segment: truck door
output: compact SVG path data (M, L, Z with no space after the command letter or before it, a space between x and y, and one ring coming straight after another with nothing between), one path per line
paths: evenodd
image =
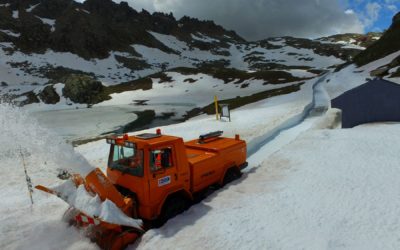
M162 202L166 195L170 192L177 186L178 182L178 176L176 162L176 158L175 153L172 147L164 147L150 150L150 168L151 174L149 182L150 190L149 188L150 193L149 197L152 204Z

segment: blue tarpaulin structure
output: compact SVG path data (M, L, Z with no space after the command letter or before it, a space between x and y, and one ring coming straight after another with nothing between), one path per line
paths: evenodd
M344 93L331 101L332 108L337 108L342 110L342 128L350 128L365 123L389 121L400 122L400 86L399 84L382 79L375 79L366 83Z

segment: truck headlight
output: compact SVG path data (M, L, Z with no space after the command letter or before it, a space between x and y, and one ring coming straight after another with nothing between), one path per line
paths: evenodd
M116 143L115 139L109 138L107 138L106 141L108 144L116 144Z
M126 141L125 142L125 147L134 148L135 148L135 143L134 142Z

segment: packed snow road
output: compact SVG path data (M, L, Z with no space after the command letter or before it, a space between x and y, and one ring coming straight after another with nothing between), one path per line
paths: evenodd
M307 105L305 107L303 111L297 115L291 117L280 125L263 135L260 135L249 142L248 143L248 155L249 157L256 153L263 147L274 140L283 132L290 130L296 131L300 133L305 130L294 128L305 121L306 119L316 115L323 115L330 106L330 100L323 86L322 86L326 78L330 74L327 72L322 76L313 84L312 89L312 101ZM286 144L290 141L284 140ZM275 147L278 144L274 143Z

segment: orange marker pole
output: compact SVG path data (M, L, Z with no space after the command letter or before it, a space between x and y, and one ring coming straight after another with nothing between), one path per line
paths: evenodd
M214 96L215 108L216 116L216 120L219 120L218 104L218 99L216 95Z

